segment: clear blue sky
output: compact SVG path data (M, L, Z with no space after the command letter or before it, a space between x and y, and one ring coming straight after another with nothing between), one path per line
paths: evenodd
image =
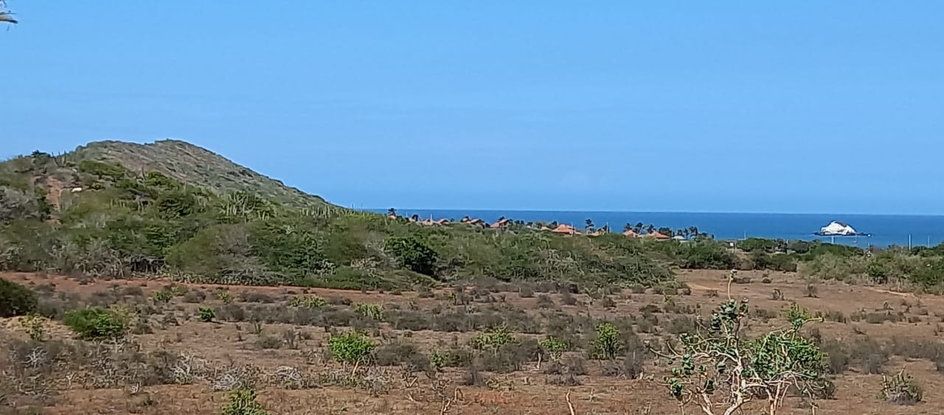
M0 31L0 157L38 150L60 152L98 138L143 141L172 137L205 146L252 168L340 204L371 207L882 213L944 213L944 24L944 1L809 1L775 2L718 1L596 2L530 1L98 1L8 0L22 23Z

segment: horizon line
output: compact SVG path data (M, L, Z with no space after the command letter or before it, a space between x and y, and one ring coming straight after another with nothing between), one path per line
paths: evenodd
M810 212L783 212L761 211L702 211L668 210L661 211L649 210L583 210L579 209L573 210L562 209L558 210L547 209L493 208L440 208L418 207L391 207L397 210L430 211L484 211L507 212L531 212L554 213L566 212L575 213L627 213L650 214L656 213L691 214L721 214L738 215L745 214L768 215L840 215L863 216L904 216L927 217L943 217L944 213L862 213ZM375 211L385 211L391 208L363 207L348 206L349 209Z

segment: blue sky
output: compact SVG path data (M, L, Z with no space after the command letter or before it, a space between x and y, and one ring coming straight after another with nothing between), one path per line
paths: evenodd
M144 141L174 137L207 147L251 168L341 204L359 207L393 207L671 211L713 211L944 214L941 159L944 148L944 1L650 2L450 1L158 1L84 2L41 0L8 0L22 23L1 31L0 157L38 150L60 152L99 138Z

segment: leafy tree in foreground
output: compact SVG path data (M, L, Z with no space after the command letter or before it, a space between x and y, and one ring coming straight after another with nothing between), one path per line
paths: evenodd
M387 240L385 244L385 251L392 255L397 261L400 266L407 268L415 272L427 275L433 275L435 270L435 265L438 258L438 254L421 240L411 236L403 238L392 238Z
M814 399L828 387L826 356L812 341L802 336L800 331L811 318L807 312L794 305L788 313L789 327L769 332L758 338L747 338L742 331L748 314L747 302L731 299L729 291L729 299L713 313L708 326L693 333L685 333L680 336L678 350L670 348L668 353L655 352L661 356L669 358L675 366L671 377L664 380L671 392L681 405L697 404L706 415L724 414L729 415L737 412L746 404L755 399L767 399L767 414L775 415L782 406L788 391L796 391L810 399L811 409L815 408Z

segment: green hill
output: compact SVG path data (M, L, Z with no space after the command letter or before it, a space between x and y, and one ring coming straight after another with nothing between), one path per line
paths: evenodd
M0 163L0 270L46 271L108 277L167 276L195 281L241 284L290 284L353 288L392 288L459 279L485 277L506 280L552 280L593 284L653 285L674 281L668 265L676 260L679 252L694 252L690 243L635 241L618 234L595 237L554 235L517 222L498 230L462 224L434 226L341 208L247 169L207 150L179 141L160 141L149 145L107 141L92 143L60 157L38 152ZM698 245L697 255L729 268L731 257L717 245Z
M326 201L320 197L308 194L235 163L213 152L186 142L177 140L161 140L153 143L141 144L116 141L106 141L94 142L79 148L67 156L75 160L96 160L120 165L133 172L144 172L155 171L189 185L201 187L219 194L224 194L238 191L249 192L285 205L302 208L316 208L326 206Z

